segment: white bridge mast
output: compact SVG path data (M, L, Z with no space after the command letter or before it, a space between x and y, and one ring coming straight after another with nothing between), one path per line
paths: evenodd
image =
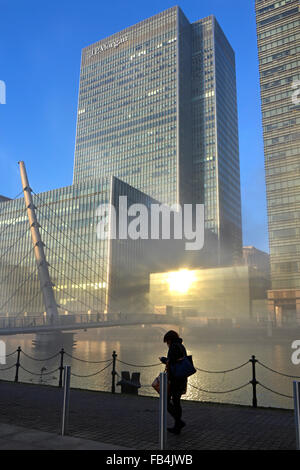
M51 320L54 320L58 315L57 306L53 290L53 285L50 278L48 267L44 251L44 247L39 230L39 226L36 215L31 192L32 191L29 185L27 174L24 162L20 160L19 164L22 184L26 208L29 221L32 240L34 248L34 252L37 264L40 283L44 301L45 309Z

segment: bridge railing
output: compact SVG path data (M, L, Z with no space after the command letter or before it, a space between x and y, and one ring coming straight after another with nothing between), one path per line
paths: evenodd
M0 329L25 328L30 328L52 326L61 326L73 323L76 323L76 316L67 316L61 315L55 319L51 319L49 316L43 315L35 316L11 317L0 317Z
M71 361L84 363L87 367L91 364L100 366L99 370L82 374L72 372L72 376L86 379L98 375L111 368L112 383L110 392L115 393L117 376L124 385L124 379L117 370L118 366L124 365L138 369L162 367L166 367L162 363L148 364L134 364L119 359L117 353L113 351L112 357L105 360L95 361L91 361L74 356L63 349L49 357L33 357L18 347L17 350L6 355L6 358L16 357L16 362L8 366L0 366L0 381L1 379L1 372L5 372L11 370L14 375L14 381L19 383L19 376L20 370L32 376L40 377L40 382L43 382L43 377L51 376L57 371L59 376L58 382L58 386L62 388L63 377L63 373L66 357ZM257 359L254 354L249 360L235 367L225 370L208 370L196 367L199 382L195 385L189 381L188 386L204 394L214 395L229 394L243 389L249 387L252 389L252 405L255 409L258 405L258 387L264 390L285 398L292 399L293 396L274 390L263 383L257 380L257 367L267 370L272 373L290 379L300 379L300 376L293 376L280 371L275 370ZM200 376L203 374L229 374L240 370L250 365L248 381L232 388L224 390L211 390L205 389L198 385L201 380ZM28 361L39 362L44 364L48 361L52 361L57 360L57 367L50 371L46 367L42 367L40 372L33 371L23 365L22 356ZM152 384L137 385L142 388L152 387ZM127 381L129 386L136 387L136 382Z
M52 318L45 314L39 315L13 316L0 316L0 329L25 328L29 328L62 326L84 324L89 324L106 323L104 322L123 324L135 322L140 323L152 323L176 322L179 320L175 317L165 316L154 314L137 314L115 313L104 314L104 313L73 313L71 314L60 314L58 317Z

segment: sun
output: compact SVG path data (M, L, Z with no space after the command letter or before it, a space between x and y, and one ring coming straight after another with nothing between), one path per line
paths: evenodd
M171 292L185 294L188 292L192 284L195 280L195 275L194 271L190 271L187 269L182 269L182 270L174 272L169 272L167 276L167 281L169 285L169 291Z

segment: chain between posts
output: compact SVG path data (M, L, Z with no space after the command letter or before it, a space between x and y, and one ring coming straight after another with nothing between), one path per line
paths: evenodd
M15 374L14 381L19 383L19 373L20 369L29 374L36 376L50 375L59 370L59 381L58 385L61 389L63 385L63 375L65 366L64 361L65 356L77 361L88 364L101 364L108 363L102 369L87 375L83 375L72 373L73 377L88 378L97 375L112 366L111 394L116 392L116 377L120 375L116 372L116 365L117 361L121 364L127 365L131 367L144 368L156 367L161 365L161 363L151 364L134 364L120 360L115 350L112 354L112 359L108 359L99 361L91 361L76 357L66 352L63 347L58 353L46 358L38 358L30 355L23 351L20 346L16 350L5 356L10 357L17 353L16 363L4 368L0 368L0 373L15 368ZM261 383L257 379L257 364L271 372L287 378L300 378L296 376L289 375L279 371L274 370L258 360L254 354L248 361L234 368L221 371L213 371L197 368L197 372L214 374L229 373L240 369L251 363L252 376L250 381L229 390L206 390L200 387L190 384L189 385L200 392L215 394L224 394L234 392L242 389L252 384L252 404L253 408L257 408L258 404L257 393L257 385L270 392L285 398L292 398L292 396L274 390ZM21 353L29 360L42 362L51 360L58 356L60 357L59 367L48 372L46 368L39 373L30 371L21 364ZM150 383L149 385L140 385L140 387L151 387ZM128 384L133 385L130 381Z

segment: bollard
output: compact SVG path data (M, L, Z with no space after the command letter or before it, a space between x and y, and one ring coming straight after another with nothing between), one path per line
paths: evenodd
M167 390L168 386L167 377L167 373L163 371L160 375L160 388L159 411L159 440L160 450L165 450L166 446L166 435L167 413Z
M129 371L121 371L121 380L118 381L116 385L121 387L121 393L127 394L138 395L138 390L141 386L140 381L140 373L136 372L133 372L131 378Z
M63 375L64 365L64 354L65 352L63 347L60 352L61 358L60 357L59 378L59 388L62 388Z
M20 363L20 359L21 349L20 345L17 349L17 358L16 367L15 382L18 382L19 373Z
M116 368L116 361L117 355L115 351L113 351L112 358L113 356L112 373L112 384L111 393L115 394L115 386Z
M68 431L69 406L70 396L70 388L71 370L71 366L65 366L64 369L64 379L63 398L63 402L62 423L62 430L61 432L62 436L66 435Z
M296 433L296 446L297 450L300 450L300 383L299 381L295 381L293 382L294 406L295 421Z
M250 361L252 364L252 379L250 383L252 384L253 392L252 404L254 408L257 408L257 398L256 387L258 383L256 379L256 363L258 362L254 354L252 357L250 360Z

